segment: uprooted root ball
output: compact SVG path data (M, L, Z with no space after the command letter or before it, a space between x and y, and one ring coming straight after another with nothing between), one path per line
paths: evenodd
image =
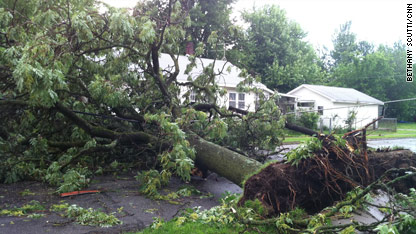
M329 142L324 142L322 150L314 153L314 157L307 158L301 160L298 166L293 166L287 163L272 163L250 178L245 183L243 196L239 202L241 206L245 201L259 199L268 210L270 216L285 212L298 207L305 209L309 213L313 213L317 212L339 200L343 199L346 193L357 186L366 186L377 178L387 170L391 168L405 168L411 166L416 166L416 154L406 150L378 153L371 153L366 161L364 156L351 153L348 149L343 149ZM412 178L408 183L416 184L415 178ZM409 187L409 185L402 185L403 188Z

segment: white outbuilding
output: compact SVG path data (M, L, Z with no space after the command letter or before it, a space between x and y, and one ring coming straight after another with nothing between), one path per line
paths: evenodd
M287 93L290 95L298 96L296 110L297 113L301 113L305 111L315 111L321 116L321 120L325 127L345 127L347 118L353 120L352 128L360 128L382 115L382 111L384 103L381 101L366 94L351 88L346 88L304 84Z

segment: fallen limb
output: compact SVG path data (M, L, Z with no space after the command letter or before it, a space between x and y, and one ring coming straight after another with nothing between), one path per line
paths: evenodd
M416 170L413 168L402 168L400 169L394 168L387 170L384 174L375 181L368 186L357 194L353 199L345 201L340 202L327 213L325 213L325 217L330 217L334 215L335 213L339 212L340 209L345 206L354 204L361 199L371 191L377 188L380 188L381 185L388 175L390 175L393 173L404 173L410 171L412 172L396 178L384 184L389 187L400 181L416 175Z
M287 121L285 124L285 128L298 132L311 136L319 136L321 135L317 132L313 130L300 126L288 123Z
M107 151L112 149L116 147L117 143L117 140L116 140L111 143L106 145L100 145L86 149L84 149L79 152L75 155L69 160L65 163L60 166L60 170L62 170L64 169L71 164L76 161L82 156L87 154L94 153L102 151Z

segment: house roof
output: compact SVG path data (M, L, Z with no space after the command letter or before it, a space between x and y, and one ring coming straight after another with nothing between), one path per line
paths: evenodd
M178 58L179 69L180 71L177 77L177 81L182 82L187 82L189 76L193 80L203 73L203 69L215 61L214 72L217 74L222 73L216 77L217 84L221 87L236 88L238 84L244 80L244 78L240 76L241 71L239 68L228 62L223 60L217 60L202 58L196 58L196 66L188 73L190 74L185 74L185 70L190 62L187 56L179 55ZM169 54L162 53L159 60L160 66L163 70L174 72L174 63ZM259 88L273 94L274 92L266 87L264 84L257 82L253 82L252 86Z
M297 95L295 94L299 89L305 88L322 96L327 98L333 102L344 103L353 103L372 104L383 105L385 104L381 101L366 94L356 90L352 88L345 88L328 86L304 84L287 93L290 94Z
M297 98L299 97L295 95L291 95L282 93L278 93L279 96L293 98Z

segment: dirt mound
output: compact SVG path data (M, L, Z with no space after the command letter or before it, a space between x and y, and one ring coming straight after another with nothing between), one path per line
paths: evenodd
M347 148L342 149L329 141L324 141L323 149L316 153L314 157L301 160L297 167L286 163L272 163L255 175L246 181L244 188L244 194L239 203L241 206L247 200L252 200L259 199L269 211L269 215L275 215L299 207L303 208L309 213L313 213L317 212L339 200L343 199L346 193L356 186L366 186L380 176L387 170L391 168L405 168L411 166L416 166L416 155L410 151L405 150L388 152L383 152L359 155L351 153ZM404 183L416 184L414 178ZM402 189L408 188L409 184L401 184Z

